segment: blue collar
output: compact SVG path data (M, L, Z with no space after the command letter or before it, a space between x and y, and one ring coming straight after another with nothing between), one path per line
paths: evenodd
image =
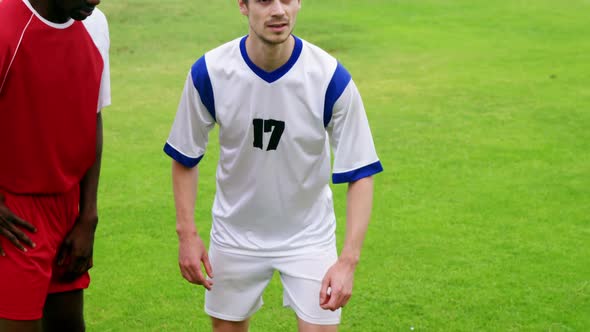
M292 53L288 61L283 65L272 72L268 72L260 68L253 63L249 57L246 50L246 40L248 36L246 34L240 41L240 48L241 54L244 60L251 70L258 76L262 79L269 83L273 83L275 81L279 79L283 76L294 66L298 59L301 53L303 44L301 40L297 37L293 35L295 42L294 48Z

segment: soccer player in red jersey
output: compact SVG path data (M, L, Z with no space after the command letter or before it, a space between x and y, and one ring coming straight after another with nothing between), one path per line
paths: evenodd
M102 130L101 109L110 104L110 84L108 58L109 38L106 17L95 7L101 0L0 0L0 133L0 276L0 332L84 331L83 304L83 289L87 288L90 281L88 271L92 266L94 235L98 220L97 205L97 193L102 147Z

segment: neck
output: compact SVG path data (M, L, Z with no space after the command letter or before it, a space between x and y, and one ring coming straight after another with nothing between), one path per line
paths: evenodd
M277 69L286 63L290 58L294 48L295 42L294 38L291 34L284 42L275 44L266 42L257 37L251 32L246 41L246 50L252 62L260 68L268 72L271 72Z
M67 22L70 18L67 14L60 10L58 6L56 5L54 0L28 0L31 5L35 10L38 14L49 21L56 23L63 23Z

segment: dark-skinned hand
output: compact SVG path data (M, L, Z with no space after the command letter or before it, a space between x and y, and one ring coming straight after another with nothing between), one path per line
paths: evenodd
M31 240L21 228L29 231L33 233L37 231L36 227L15 215L5 204L5 196L0 192L0 235L8 239L11 243L24 252L28 251L24 245L26 245L31 248L35 248L35 243ZM4 250L0 243L0 255L5 256Z
M64 240L59 250L57 257L57 263L63 270L61 277L62 281L67 282L75 280L89 270L93 265L93 246L96 227L98 220L98 216L80 216L73 227Z

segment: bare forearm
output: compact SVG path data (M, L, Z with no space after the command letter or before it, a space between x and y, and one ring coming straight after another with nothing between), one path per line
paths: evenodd
M373 177L366 177L349 184L347 196L347 214L345 242L341 253L340 258L354 265L358 263L362 246L369 222L372 208L373 194Z
M173 160L172 165L172 170L173 188L176 212L176 228L179 238L196 234L197 230L194 221L194 217L195 203L197 192L198 170L197 167L192 168L188 168Z
M80 215L83 219L87 219L91 220L97 218L97 195L100 172L103 140L102 119L101 113L97 113L96 132L96 154L94 163L86 173L80 183Z

